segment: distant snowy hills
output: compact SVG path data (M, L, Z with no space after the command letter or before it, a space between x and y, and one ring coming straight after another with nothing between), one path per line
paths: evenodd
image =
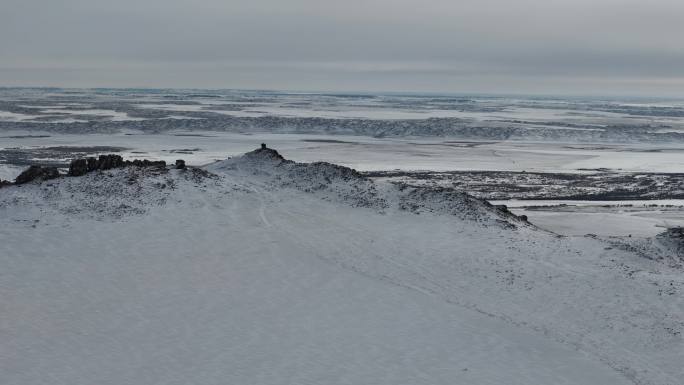
M403 384L678 384L684 373L681 364L684 353L684 277L675 238L634 241L626 238L562 237L538 229L500 207L450 189L411 187L371 180L348 168L326 163L296 163L285 159L273 149L264 148L203 167L183 169L128 167L0 188L0 335L0 365L6 383L94 384L344 383Z

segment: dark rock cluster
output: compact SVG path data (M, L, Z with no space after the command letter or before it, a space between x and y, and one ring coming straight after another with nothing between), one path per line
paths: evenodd
M34 180L45 180L52 179L56 178L60 176L58 169L55 167L47 167L32 165L27 169L20 174L15 180L15 184L19 185L30 182Z
M112 154L100 155L98 158L92 157L76 159L71 162L69 166L68 176L81 176L93 171L100 170L106 170L127 167L143 167L166 168L166 161L160 161L140 160L124 161L121 156ZM14 183L0 179L0 188L15 184L20 185L36 180L47 180L57 178L61 176L57 167L33 165L17 176ZM182 160L176 160L176 168L185 168L185 162Z
M98 159L93 157L77 159L71 162L68 174L70 176L80 176L92 171L119 168L131 166L142 167L165 167L167 162L161 161L139 160L138 159L131 161L124 161L121 156L113 154L108 155L100 155Z
M684 240L684 228L682 227L670 227L666 229L667 230L659 235L664 236L674 239Z
M114 154L108 155L101 155L97 158L92 157L77 159L71 162L68 174L70 176L80 176L92 171L99 170L105 170L124 167L125 163L122 157Z
M125 161L123 166L121 167L128 167L132 166L139 167L166 167L166 162L164 161L152 161L145 159L142 160L136 159L132 161Z

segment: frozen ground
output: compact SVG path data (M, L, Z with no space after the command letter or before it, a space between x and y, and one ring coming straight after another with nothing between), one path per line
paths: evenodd
M132 168L0 189L0 288L1 366L6 383L93 384L343 383L404 384L677 384L682 377L684 315L682 267L648 258L595 238L557 238L460 194L400 187L368 180L335 166L282 164L271 157L251 156L208 165L216 178L194 171L142 172Z

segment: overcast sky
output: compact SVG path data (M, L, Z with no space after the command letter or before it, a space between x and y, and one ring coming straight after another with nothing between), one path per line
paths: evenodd
M684 96L684 0L667 0L319 0L0 0L0 86L141 87L174 87L365 91L460 92Z

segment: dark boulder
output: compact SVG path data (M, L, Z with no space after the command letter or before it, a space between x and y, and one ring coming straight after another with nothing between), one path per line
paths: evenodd
M59 173L56 167L45 167L33 165L19 175L15 180L15 184L22 184L30 182L34 180L44 180L53 179L59 177Z
M106 170L110 169L123 167L124 163L123 158L119 155L111 154L109 155L100 155L97 164L97 169L102 170Z
M96 158L92 157L88 157L87 159L86 157L87 165L87 170L88 172L97 170L98 168L98 161Z
M89 171L88 162L86 159L74 159L70 164L68 174L70 176L80 176L85 174ZM91 158L89 159L93 159L95 158Z
M176 169L184 169L186 168L185 161L181 159L179 159L175 161L175 165Z
M13 184L9 181L4 180L0 179L0 188L5 187L11 185Z
M495 209L496 209L501 212L505 213L509 213L508 207L506 205L500 204L502 205L494 205Z

